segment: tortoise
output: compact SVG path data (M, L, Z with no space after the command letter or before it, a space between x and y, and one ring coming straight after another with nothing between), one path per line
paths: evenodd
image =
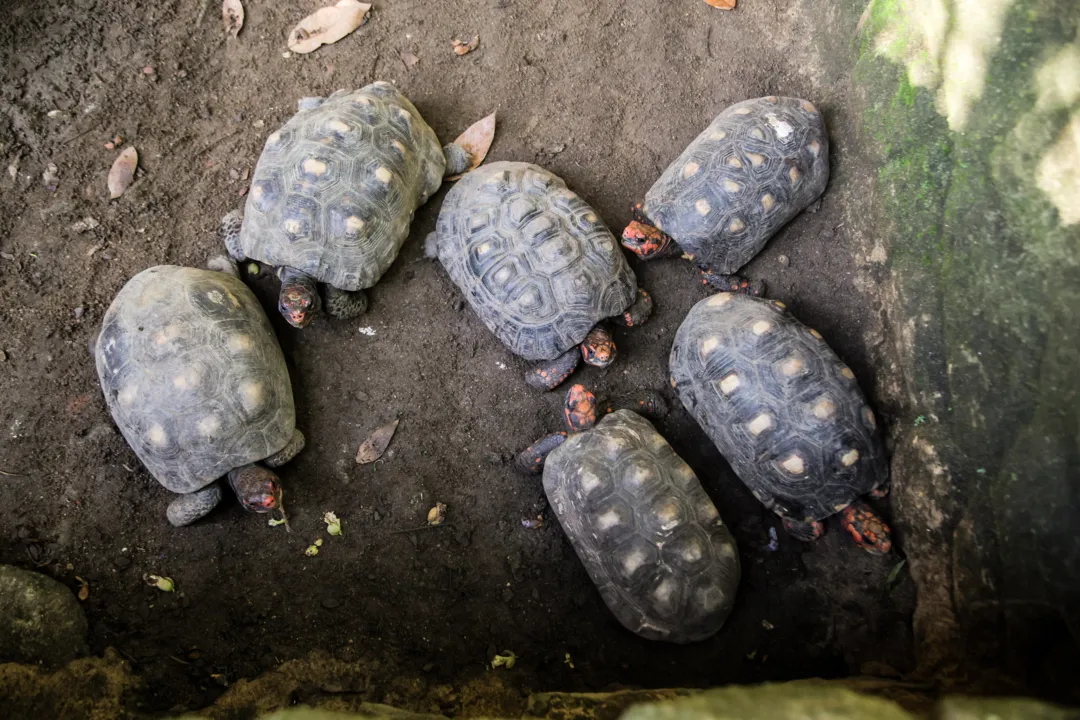
M565 411L569 427L576 432L542 458L544 491L559 522L608 607L624 627L647 639L683 643L704 640L719 631L731 611L741 572L735 541L692 470L644 417L626 408L610 412L595 426L598 407L595 397L579 384L568 392ZM525 451L518 461L521 466L535 469L536 445Z
M518 162L496 162L469 173L447 194L438 218L436 232L428 236L427 255L438 258L484 324L516 355L540 363L525 374L527 384L538 389L553 390L571 374L580 360L603 369L615 361L616 347L604 320L610 318L627 327L643 324L651 314L652 300L638 285L614 237L596 212L557 176L536 165Z
M443 147L411 102L390 83L376 82L353 92L340 90L325 98L303 98L296 115L268 137L255 169L243 213L232 211L222 220L222 233L230 256L237 261L249 258L274 267L281 282L278 309L291 325L300 328L308 324L322 306L316 283L324 283L327 312L340 319L355 317L367 309L365 289L374 286L395 259L408 234L414 213L440 186L445 175L459 174L483 158L456 142Z
M882 498L887 491L888 468L879 426L850 368L841 361L817 331L806 327L785 310L783 302L734 293L718 293L695 304L677 331L669 358L671 382L682 402L756 498L779 515L790 534L807 541L824 533L823 520L840 512L842 526L862 548L884 555L891 547L889 528L860 497L869 495Z
M719 290L737 290L760 296L765 285L732 275L761 250L773 234L824 193L829 177L829 141L821 114L811 102L796 98L770 96L736 103L722 112L668 167L633 210L633 220L624 230L621 243L644 260L683 253L701 269L703 282Z
M122 434L148 471L166 488L181 495L168 506L167 516L172 526L188 525L211 511L223 497L217 480L225 475L244 508L261 514L279 509L284 517L281 483L270 467L279 467L303 449L305 436L296 428L294 401L285 359L268 320L256 297L238 278L222 272L164 265L146 269L128 281L109 306L93 348L98 377L110 412Z

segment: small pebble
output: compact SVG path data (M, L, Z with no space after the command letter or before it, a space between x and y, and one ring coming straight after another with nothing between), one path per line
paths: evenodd
M113 150L116 146L115 145L112 141L109 141L104 144L105 149Z
M291 57L292 53L288 51L282 53L282 58L287 59Z
M188 75L187 74L185 70L182 69L177 72L177 77L180 78L184 78Z
M435 667L435 663L428 663L423 665L421 669L423 673L429 673L433 671Z
M77 306L79 307L74 308L73 313L75 319L80 319L84 316L85 308L81 306Z
M155 71L153 67L151 66L145 66L142 70L143 74L146 75L153 75Z
M239 171L234 168L229 170L229 176L232 181L236 181L240 179L240 175Z
M118 556L113 562L117 568L122 570L128 568L132 562L130 558L126 556Z
M9 261L15 261L15 256L9 253L4 252L0 252L0 258Z
M2 350L0 350L0 362L6 362L7 358L7 357L6 353Z
M252 123L252 127L258 129L264 127L265 124L263 120L259 119L260 120L257 120Z
M454 311L461 311L465 305L464 300L458 299L454 304Z
M502 591L502 598L503 602L508 603L514 598L514 594L512 590L507 588Z
M378 510L374 510L373 513L373 519L376 523L377 522L381 521L382 517L382 515Z
M783 266L787 267L790 263L790 259L785 255L780 255L778 258L778 262Z
M332 609L336 608L341 604L338 600L331 598L324 598L321 602L322 606L327 609Z

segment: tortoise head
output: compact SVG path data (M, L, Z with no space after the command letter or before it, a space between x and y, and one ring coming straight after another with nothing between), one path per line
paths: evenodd
M567 393L564 405L564 413L565 419L571 431L579 432L589 429L596 423L598 415L598 402L594 394L590 392L581 384L574 384Z
M657 228L635 219L623 231L621 241L624 247L633 252L640 258L644 260L652 259L673 253L675 249L675 244L672 238Z
M321 301L315 281L308 276L298 273L283 273L278 306L279 311L293 327L302 328L309 324L321 308Z
M248 511L259 513L266 513L276 510L282 510L282 488L278 476L270 470L257 464L249 464L230 472L228 476L229 482L241 504Z
M582 357L587 364L602 368L610 366L616 358L617 352L615 343L609 331L603 325L598 325L591 330L581 344Z

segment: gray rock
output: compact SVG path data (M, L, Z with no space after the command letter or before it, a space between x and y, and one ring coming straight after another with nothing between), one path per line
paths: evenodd
M87 620L75 596L62 584L42 574L0 564L0 662L19 662L56 667L68 661L88 654L87 635Z

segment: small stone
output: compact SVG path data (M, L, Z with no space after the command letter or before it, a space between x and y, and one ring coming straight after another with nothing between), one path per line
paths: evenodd
M0 350L0 362L6 362L7 358L7 357L6 353L2 350Z
M230 169L229 174L230 180L235 181L240 180L240 174L238 170L234 169Z
M113 150L116 146L115 145L112 141L109 141L104 144L105 149Z
M263 120L259 119L260 120L256 120L252 123L252 127L256 129L260 129L260 128L264 127L265 123Z
M381 520L383 516L377 509L373 511L373 521L376 522L382 521Z
M80 319L84 316L85 308L81 306L77 306L79 307L74 308L73 313L75 319Z
M247 180L249 176L249 172L248 168L244 168L241 172L240 175L240 179L241 181L245 181Z
M88 626L84 613L75 597L67 587L43 574L24 570L6 565L0 565L0 662L18 662L56 667L74 658L87 655L89 650L86 641Z
M427 663L422 666L421 670L425 673L429 673L433 671L435 667L435 663Z
M784 255L780 255L778 258L778 262L785 267L789 266L790 260L788 256Z
M464 307L465 304L463 299L459 299L455 301L453 306L455 311L461 311Z
M132 563L131 558L121 555L114 559L113 563L118 569L123 570L129 567Z
M16 257L12 254L4 252L0 252L0 258L9 261L14 261Z
M178 71L177 72L177 77L182 79L186 77L187 75L186 71L182 69Z
M334 609L340 606L340 602L333 598L324 598L321 602L322 607L329 609Z
M142 70L143 74L148 76L154 74L155 70L152 66L145 66Z
M503 602L508 603L514 598L514 592L509 588L505 588L502 593L502 598Z

